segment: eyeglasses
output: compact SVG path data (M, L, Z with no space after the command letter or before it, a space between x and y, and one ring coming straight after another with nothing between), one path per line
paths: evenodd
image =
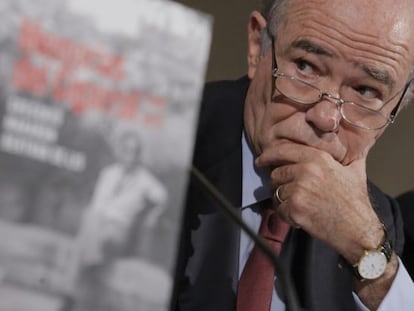
M313 105L321 101L324 97L330 99L337 105L342 118L349 124L356 127L368 130L378 130L394 122L396 116L405 94L412 80L409 80L403 88L386 101L379 104L376 109L371 108L366 105L350 100L344 100L323 91L317 87L305 81L283 73L279 71L276 60L274 39L272 35L272 97L276 88L284 97L295 103L307 106ZM402 94L398 101L397 105L394 107L389 116L384 115L380 110L402 92Z

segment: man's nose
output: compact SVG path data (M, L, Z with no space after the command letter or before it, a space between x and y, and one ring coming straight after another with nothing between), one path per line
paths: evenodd
M313 124L317 128L324 132L335 132L338 130L340 122L342 118L340 111L340 106L337 99L331 98L329 96L323 96L320 102L317 103L310 107L306 112L306 121Z

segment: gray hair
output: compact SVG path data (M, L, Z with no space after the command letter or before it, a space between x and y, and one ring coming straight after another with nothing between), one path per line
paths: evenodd
M262 15L267 21L267 28L262 32L261 37L261 50L263 55L265 53L266 49L270 47L271 39L270 41L272 35L275 39L277 33L277 29L283 19L283 15L285 11L285 8L289 0L260 0L260 11Z

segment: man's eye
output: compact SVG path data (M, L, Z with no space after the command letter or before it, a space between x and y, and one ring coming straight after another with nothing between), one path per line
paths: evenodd
M302 59L297 59L299 60L295 60L295 63L297 70L301 72L301 73L308 74L312 72L313 70L313 66L308 62Z
M379 98L379 91L370 87L366 86L359 86L353 89L358 92L359 95L366 99L372 99Z

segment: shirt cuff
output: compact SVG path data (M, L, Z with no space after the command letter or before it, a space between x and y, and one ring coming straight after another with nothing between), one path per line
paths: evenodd
M410 277L405 267L398 257L399 265L397 274L392 284L390 289L387 294L384 298L379 307L377 311L397 310L402 311L408 311L412 310L414 303L414 282ZM353 292L354 299L360 311L370 311L361 301L357 295Z

